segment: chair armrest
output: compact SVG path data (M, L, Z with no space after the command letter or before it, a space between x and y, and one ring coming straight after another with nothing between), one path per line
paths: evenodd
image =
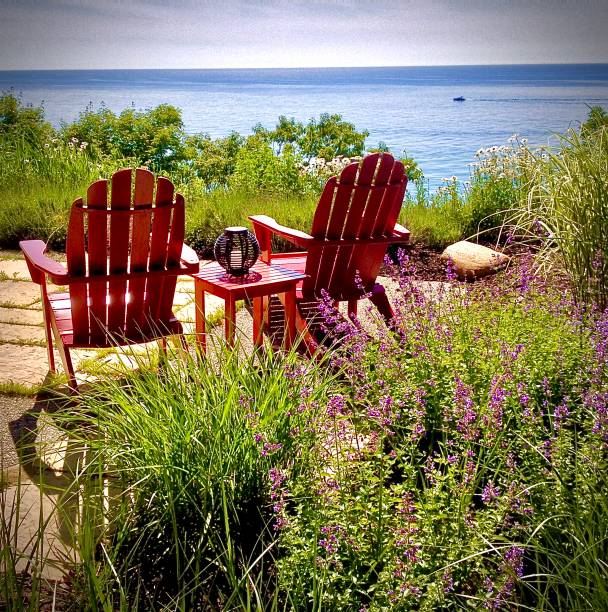
M394 234L397 236L403 237L404 239L409 240L411 234L409 230L403 226L397 223L394 228Z
M190 247L184 244L183 244L180 258L182 265L186 267L189 273L197 273L199 270L199 260L197 255L195 251Z
M273 218L265 215L248 216L253 225L257 237L259 231L269 231L282 237L288 240L297 246L305 249L314 238L307 233L278 224Z
M60 285L65 284L69 276L67 269L61 264L47 257L44 253L46 249L46 244L40 240L29 240L27 241L20 241L19 245L24 255L33 282L42 285L45 281L45 274L48 274L51 280L56 284Z

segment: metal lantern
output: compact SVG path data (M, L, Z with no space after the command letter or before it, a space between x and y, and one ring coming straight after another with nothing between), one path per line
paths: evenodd
M254 235L244 227L228 227L224 231L217 239L214 246L214 254L217 261L227 272L230 276L243 276L247 274L249 270L256 262L260 252L259 245Z

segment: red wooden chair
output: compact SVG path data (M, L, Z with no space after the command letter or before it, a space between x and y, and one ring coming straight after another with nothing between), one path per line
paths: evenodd
M198 258L192 249L183 244L185 223L183 195L175 194L173 184L166 178L156 178L146 169L137 169L133 186L131 168L114 173L111 183L111 194L108 200L108 180L98 180L88 188L86 204L81 197L73 202L70 215L66 244L67 268L45 256L45 243L37 239L20 242L33 282L40 285L47 340L50 371L55 372L53 335L72 389L77 387L69 348L98 348L164 339L168 335L184 333L181 324L173 315L172 304L178 275L196 273L199 268ZM68 293L49 293L46 284L47 277L55 284L68 286Z
M388 322L394 315L382 285L376 281L387 247L392 244L408 242L411 232L396 223L403 202L407 181L403 165L389 153L367 155L361 163L352 163L345 167L339 177L331 177L326 184L316 209L310 234L280 225L267 215L250 216L261 250L262 260L307 274L297 289L298 310L296 323L299 332L303 332L308 347L312 350L317 346L306 323L312 311L318 312L318 302L324 290L337 307L339 301L347 301L349 317L356 316L358 300L365 296L369 297ZM281 236L307 252L272 254L271 241L273 233ZM274 314L270 312L267 321L272 323Z

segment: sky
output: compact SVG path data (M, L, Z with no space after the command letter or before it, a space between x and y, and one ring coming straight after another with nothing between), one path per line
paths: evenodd
M608 0L270 0L0 0L0 70L20 69L185 68L218 68L428 65L608 62Z

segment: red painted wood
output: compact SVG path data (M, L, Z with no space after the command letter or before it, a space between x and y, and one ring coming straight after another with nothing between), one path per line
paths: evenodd
M228 276L223 268L216 262L204 266L199 273L192 275L195 281L196 325L197 339L201 352L205 351L204 299L206 291L225 300L226 338L229 344L233 342L234 314L233 304L240 299L254 299L254 341L256 337L256 332L260 329L263 317L260 313L261 309L258 299L267 296L288 293L293 297L296 285L304 278L304 274L278 266L270 266L259 260L251 269L247 276L237 278Z
M135 342L144 342L183 332L181 324L174 316L170 309L177 275L197 272L199 267L196 254L183 244L184 231L184 201L180 195L176 195L176 206L172 204L173 186L167 179L159 179L156 198L161 213L151 220L157 209L152 204L154 177L144 169L136 173L133 208L131 208L131 170L115 173L112 186L111 209L107 209L107 181L98 181L89 187L87 207L79 198L72 206L66 243L67 269L44 255L45 244L38 240L20 242L34 282L41 284L49 353L49 366L54 369L51 332L62 340L58 348L72 388L77 388L68 348L74 347L102 347ZM150 294L158 294L166 277L173 277L165 287L171 290L171 296L156 295L156 299L169 305L165 317L141 329L135 328L125 337L125 304L132 308L133 301L126 300L126 287L132 291L147 279L152 278ZM48 294L45 285L47 275L52 280L69 286L69 293ZM150 271L148 258L153 245L154 228L158 241L158 265ZM108 315L107 333L102 333L102 326L95 323L95 318L101 319L107 305ZM130 322L138 318L134 310ZM170 249L167 238L171 230ZM166 266L168 251L170 266Z
M339 178L331 211L323 238L333 240L340 239L343 233L344 225L355 192L356 178L359 164L353 163L344 168ZM311 288L315 294L319 292L321 288L325 288L331 285L336 261L340 248L324 246L322 250L316 249L310 251L311 260L309 265L317 270L316 275L309 278L314 280L314 286L311 281ZM303 283L308 290L308 280Z
M122 215L110 216L110 239L109 270L111 274L127 272L128 266L130 227L130 220L128 216ZM108 310L108 332L119 335L124 334L124 329L126 310L126 298L127 283L123 281L110 281L108 288L109 297ZM132 169L124 169L113 174L111 182L111 198L110 209L115 210L122 210L129 209L131 205L131 189Z
M403 165L400 161L396 161L393 166L387 188L381 203L374 230L378 235L391 236L401 209L407 183L407 179ZM371 246L361 252L358 263L358 267L361 271L361 275L370 281L374 282L380 270L386 248L381 246Z
M88 272L91 276L108 274L108 221L107 216L92 214L87 214L88 226ZM90 332L95 341L100 341L104 337L107 324L107 283L93 283L89 285ZM92 183L87 190L87 210L107 210L108 181L104 179Z
M83 203L81 197L73 203L71 211L66 242L66 253L68 273L75 277L84 277L86 273L85 240L84 215L82 207ZM70 285L69 291L71 300L73 328L75 336L80 342L89 336L89 311L87 307L87 286L84 282Z
M351 205L343 215L342 223L344 227L341 237L348 239L360 238L361 229L361 220L364 212L373 193L372 186L379 155L375 154L366 157L358 168L358 172L353 189L353 195ZM321 276L317 281L317 285L315 293L319 293L321 288L325 289L331 294L336 286L338 290L346 283L352 286L354 282L356 270L352 263L353 254L358 249L344 244L335 250L335 254L331 276L325 277ZM320 264L321 269L330 268L327 255Z
M172 213L171 226L167 251L167 268L174 268L179 266L180 259L185 233L185 205L183 196L177 193ZM162 299L159 305L159 316L162 321L171 315L173 298L177 281L177 276L166 276L163 281L163 286Z
M310 239L306 241L307 254L277 254L270 257L271 264L279 263L298 271L304 270L309 276L296 291L298 307L298 330L315 311L314 303L324 288L334 301L348 301L349 316L356 316L357 301L363 297L361 282L365 291L372 295L374 303L385 317L391 316L391 309L382 287L375 282L388 244L407 241L409 237L407 230L395 232L395 225L401 208L407 180L401 162L396 162L390 154L376 154L365 157L361 164L348 165L339 180L333 178L327 183L315 213ZM253 218L256 233L275 233L276 221ZM276 227L281 236L289 237L289 228ZM275 315L271 312L268 319L272 323ZM309 347L313 346L314 340L310 338ZM265 234L266 242L271 238Z
M323 239L325 236L338 181L337 177L332 177L327 181L316 209L313 219L311 234L315 239Z
M139 272L147 270L150 250L150 237L153 196L155 179L153 174L146 169L138 168L135 173L135 182L133 200L133 209L135 210L147 207L145 211L132 217L131 222L131 248L129 272ZM147 278L138 278L129 280L128 289L129 299L126 312L126 329L128 335L133 334L136 330L144 328L143 309Z
M157 182L156 196L152 228L149 266L151 270L164 268L166 264L171 214L170 206L173 201L174 188L172 183L167 179L160 177ZM145 314L151 322L158 318L162 295L164 279L150 278L147 283L146 290L146 299Z

